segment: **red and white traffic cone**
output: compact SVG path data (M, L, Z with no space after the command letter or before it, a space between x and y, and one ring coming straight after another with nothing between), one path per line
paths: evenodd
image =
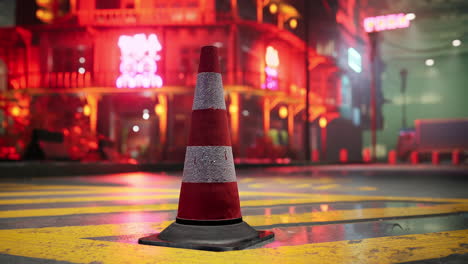
M204 46L201 51L200 62L192 110L192 118L189 141L186 152L177 218L175 222L160 233L139 239L139 243L153 245L216 251L223 251L243 249L274 237L273 231L257 231L242 220L236 177L235 171L222 81L218 59L217 48L212 46Z

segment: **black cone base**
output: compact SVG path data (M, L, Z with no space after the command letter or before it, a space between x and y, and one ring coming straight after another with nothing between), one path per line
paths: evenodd
M264 241L274 238L274 233L270 231L258 231L254 229L245 222L242 222L237 224L208 226L188 225L173 223L160 233L141 238L137 241L141 244L170 247L214 251L227 251L244 249Z

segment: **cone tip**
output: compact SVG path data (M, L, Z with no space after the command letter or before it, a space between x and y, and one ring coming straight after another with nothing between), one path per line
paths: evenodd
M220 69L218 55L218 48L214 46L203 46L201 49L200 59L199 70L198 68L198 73L207 72L211 72L220 73Z

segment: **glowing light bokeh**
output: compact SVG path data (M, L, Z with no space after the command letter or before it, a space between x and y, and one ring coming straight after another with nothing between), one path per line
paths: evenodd
M292 18L289 22L289 26L293 29L296 29L298 25L298 22L296 18Z
M414 19L415 15L411 13L413 15L409 16L403 13L393 14L381 16L372 17L368 17L364 19L364 28L366 32L377 32L381 31L397 29L402 28L408 28L410 25L410 20Z
M425 65L428 66L433 66L435 62L434 61L433 59L428 59L425 61Z
M272 3L269 7L269 10L271 14L276 14L278 10L278 5L276 3Z
M134 125L132 128L133 132L137 133L138 131L139 133L140 127L138 125Z
M279 109L279 116L281 119L285 119L288 115L288 110L286 106L281 106Z
M89 105L85 105L83 108L83 114L86 116L90 116L91 112L91 107Z
M21 114L21 108L17 106L13 106L10 111L12 116L17 117Z
M155 109L154 109L156 114L160 116L164 114L165 113L165 109L163 105L159 104L157 104L156 106L155 104Z
M266 83L262 84L262 89L278 90L279 86L278 77L278 67L280 63L279 59L278 52L277 50L270 46L268 46L266 50L265 61L266 65L265 70L265 76L266 74L265 82Z
M162 47L156 35L151 33L147 38L145 34L136 34L132 36L123 35L119 37L118 45L121 51L120 76L117 78L116 83L117 88L158 88L163 86L163 80L157 73L158 68L157 63L161 58L158 52L162 50Z
M406 19L410 20L414 20L416 17L417 16L413 13L407 13L406 15Z
M320 117L319 121L319 125L321 128L325 128L327 126L328 122L328 120L324 117Z

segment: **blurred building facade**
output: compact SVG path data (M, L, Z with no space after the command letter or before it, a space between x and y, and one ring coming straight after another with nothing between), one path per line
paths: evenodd
M29 1L21 0L35 10L33 17L17 13L23 24L40 19L40 24L0 28L0 79L2 127L0 134L2 145L14 147L20 154L27 142L32 129L38 128L62 132L73 159L81 159L92 149L97 147L99 137L114 141L118 153L144 162L183 161L188 135L192 102L201 45L213 45L219 47L220 59L234 151L237 159L304 159L305 98L306 94L305 45L300 33L301 15L294 6L277 1L147 0L114 0L110 1L82 0L63 1L59 0ZM311 148L323 160L338 160L339 150L345 148L352 153L352 159L360 160L362 129L368 104L362 96L367 93L369 76L365 74L366 42L356 31L338 38L341 25L346 23L346 14L339 20L338 14L347 10L339 1L330 1L336 4L329 6L320 5L321 10L330 11L328 25L334 30L329 37L321 38L320 25L310 26L315 34L309 47L310 103ZM360 69L349 67L350 48L355 49ZM325 126L318 124L321 118L326 120ZM320 23L328 19L322 16ZM348 18L359 24L354 18Z

